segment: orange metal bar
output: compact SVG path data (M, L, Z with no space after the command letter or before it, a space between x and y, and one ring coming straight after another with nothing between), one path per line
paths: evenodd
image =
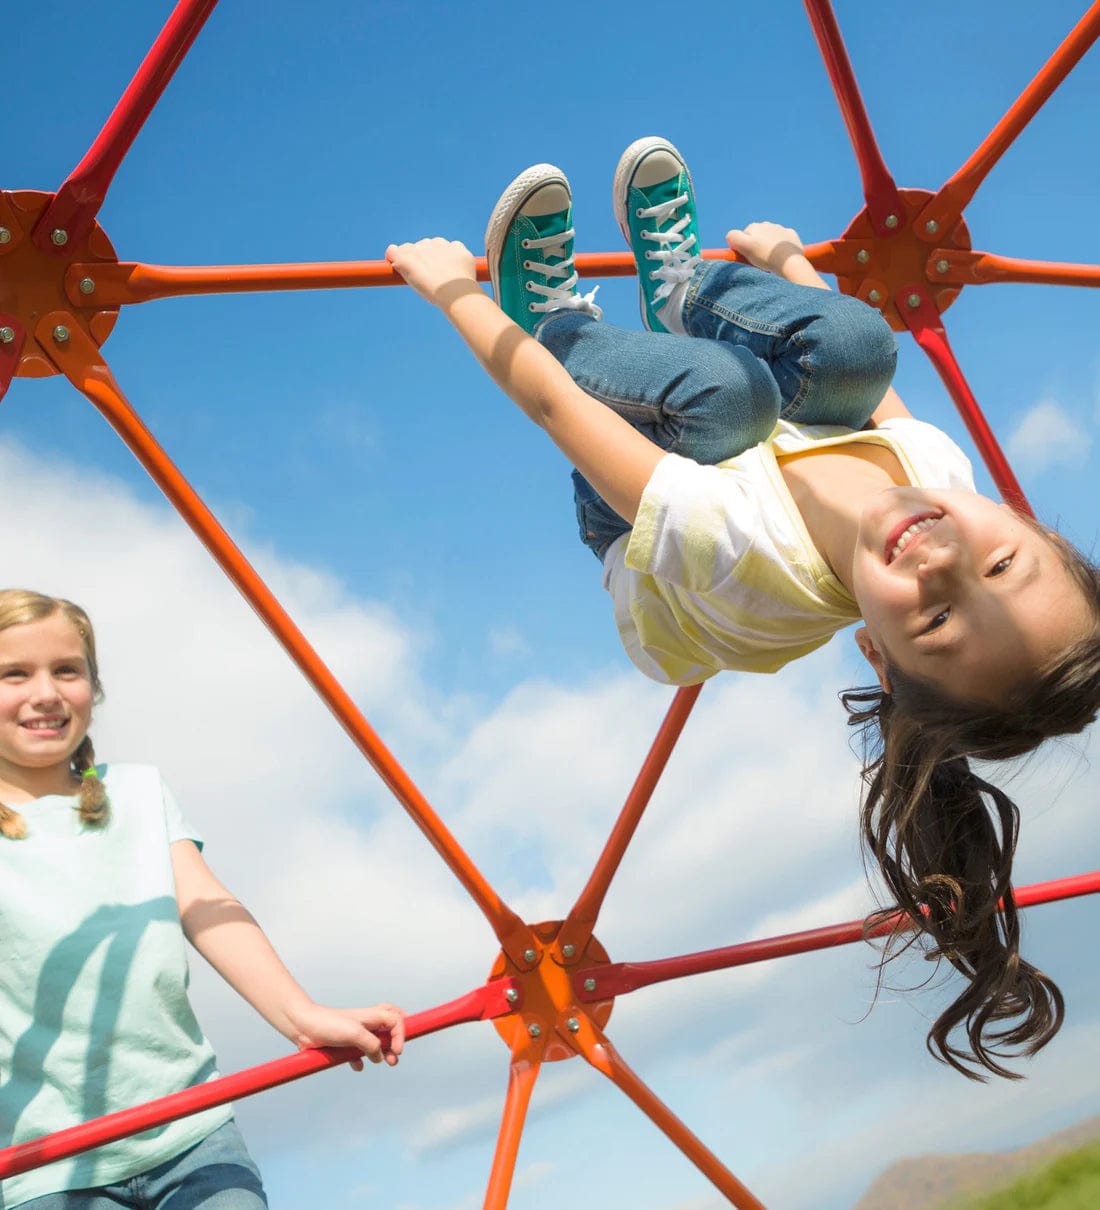
M73 264L65 276L66 291L74 306L104 308L181 296L262 291L399 286L405 283L385 260L349 262L221 266L158 266L133 262ZM579 272L587 277L635 277L636 268L630 252L600 253L578 253L574 261ZM833 253L831 240L805 248L808 258L826 271L831 271L828 260ZM711 249L701 252L705 260L736 260L729 249ZM486 259L476 258L478 280L489 281ZM95 287L90 294L80 289L80 282L91 278Z
M1100 35L1100 0L1094 0L1093 4L1004 116L966 162L941 188L921 213L914 225L919 236L932 240L938 239L938 232L954 225L986 176L1011 144ZM936 224L929 230L929 223Z
M95 345L66 312L54 312L41 319L36 332L44 347L52 349L57 366L106 418L290 656L306 678L486 916L506 954L522 969L529 969L542 953L534 934L497 895L364 718L360 711L216 519L166 454L126 400ZM63 342L55 338L59 328L67 332Z
M590 938L607 891L703 686L695 685L678 690L600 856L586 885L559 932L554 952L565 963L579 958Z
M899 289L895 297L896 306L916 341L933 363L953 400L993 479L1006 502L1029 515L1034 515L1020 484L965 378L951 349L939 313L920 284Z
M586 1015L579 1019L573 1043L580 1054L630 1098L738 1210L765 1210L764 1205L718 1159L627 1065L604 1034L596 1028Z
M1017 259L984 252L937 249L929 255L927 271L929 279L960 285L1002 283L1024 283L1096 287L1100 286L1100 265L1075 264Z
M547 1039L541 1033L533 1038L528 1033L515 1045L510 1066L508 1085L497 1142L483 1205L484 1210L506 1210L525 1120L533 1089L539 1073Z

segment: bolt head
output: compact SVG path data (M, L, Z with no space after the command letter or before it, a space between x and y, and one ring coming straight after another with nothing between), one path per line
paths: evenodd
M0 244L6 244L10 242L12 237L11 232L8 228L0 226Z
M13 342L15 338L15 333L11 326L5 326L0 327L0 343L9 344Z
M937 233L939 229L939 225L937 221L932 218L925 223L925 231L929 234L933 234Z
M533 1023L528 1026L529 1036L533 1039L538 1039L541 1035L541 1028L537 1023Z
M537 957L537 952L533 949L528 949L524 951L524 960L529 963L534 963Z
M909 307L914 309L920 306L922 300L920 295L916 293L912 293L907 298L907 302Z
M936 271L941 274L946 273L949 268L949 262L945 259L939 259L936 264Z
M55 228L51 233L51 239L54 245L60 247L67 244L69 237L68 233L65 229L59 228Z
M575 1017L569 1017L566 1022L567 1028L570 1032L575 1033L579 1031L580 1025L579 1020Z
M596 980L590 977L585 979L583 985L585 991L590 993L596 991Z
M69 329L63 325L57 325L53 330L53 339L59 343L63 343L69 340L70 334Z
M89 295L93 293L95 289L95 281L90 277L83 277L79 283L79 289L82 294Z
M869 302L876 303L881 300L881 294L879 290L875 289L871 289L868 294Z
M866 249L859 249L856 254L857 263L866 264L870 258L870 252Z
M570 959L574 957L576 953L576 947L570 943L563 946L562 952L565 959Z
M890 214L886 216L884 221L887 228L893 229L897 227L899 222L898 215Z
M519 994L515 988L508 988L504 994L505 998L508 1003L514 1005L518 1002Z

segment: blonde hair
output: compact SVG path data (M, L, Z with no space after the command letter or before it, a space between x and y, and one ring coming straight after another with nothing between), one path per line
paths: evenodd
M50 597L30 590L8 589L0 591L0 631L60 615L70 622L81 638L95 702L101 701L104 696L96 657L94 631L87 615L79 606L65 599ZM109 802L105 787L95 772L95 754L90 735L85 736L71 757L72 772L81 779L76 809L82 822L94 826L106 824L109 812ZM0 834L9 839L23 839L27 834L26 824L21 814L6 804L0 803Z

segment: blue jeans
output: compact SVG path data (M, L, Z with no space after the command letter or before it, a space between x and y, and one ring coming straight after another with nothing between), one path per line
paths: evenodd
M826 424L862 429L892 381L896 359L896 339L878 312L850 296L794 284L775 275L733 262L702 262L696 270L686 292L682 312L686 336L621 329L576 310L552 311L536 330L537 339L553 353L580 387L618 413L661 448L709 465L730 458L767 439L779 418L805 424ZM574 489L581 540L602 559L612 541L631 528L575 470Z
M268 1205L258 1169L251 1158L236 1123L231 1120L214 1131L205 1139L177 1156L146 1172L112 1185L94 1189L66 1191L35 1198L21 1206L20 1210L154 1210L160 1207L176 1210L264 1210Z

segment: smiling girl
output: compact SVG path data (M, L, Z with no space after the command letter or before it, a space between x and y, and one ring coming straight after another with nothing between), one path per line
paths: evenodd
M155 768L97 763L88 731L101 688L92 626L83 610L69 602L22 590L0 590L0 804L0 908L0 1114L1 1146L18 1143L215 1078L215 1057L188 1003L185 937L272 1026L299 1047L355 1046L374 1062L396 1063L403 1041L403 1014L388 1003L360 1009L332 1009L312 1002L287 971L251 915L217 880L202 857L200 836L187 822ZM38 1210L107 1210L118 1207L199 1206L207 1210L252 1210L267 1205L260 1178L226 1105L3 1181L0 1205ZM374 1030L389 1031L385 1047Z
M1057 986L1019 956L1019 927L1009 878L1019 819L1015 804L971 768L971 758L999 760L1027 752L1049 736L1081 731L1100 707L1100 581L1096 569L1055 533L976 493L969 461L947 435L913 418L890 387L897 347L881 315L854 298L832 294L805 257L797 232L767 222L728 232L727 241L749 264L701 260L691 175L675 147L661 138L642 138L626 149L615 172L613 207L637 267L645 333L614 328L576 284L570 189L561 171L545 163L526 170L509 185L492 213L485 238L496 306L476 284L473 258L463 245L436 238L388 248L387 256L404 279L445 314L495 381L571 460L581 539L599 557L625 651L644 673L666 683L693 685L723 669L774 672L862 618L856 637L878 684L842 695L852 723L863 726L868 758L862 832L900 910L968 983L929 1032L931 1053L968 1075L1009 1074L1001 1058L1040 1049L1060 1027L1064 1008Z

